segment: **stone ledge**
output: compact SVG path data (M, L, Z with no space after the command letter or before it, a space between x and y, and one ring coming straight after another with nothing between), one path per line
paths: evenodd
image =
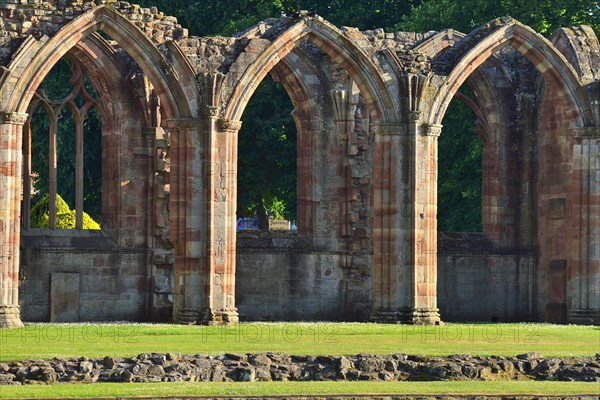
M296 231L237 231L237 252L260 251L295 251L302 252L313 251L314 248L308 239Z
M403 354L381 355L360 354L353 356L295 356L281 353L227 354L219 356L143 353L134 358L113 358L108 356L101 359L82 357L76 358L0 363L0 385L70 382L74 383L111 382L179 382L188 381L217 382L234 381L238 382L271 381L438 381L475 380L482 381L543 380L566 381L600 382L600 352L594 357L562 358L546 358L538 353L521 354L515 357L472 357L468 355L453 355L446 357L427 357Z
M21 230L21 243L26 247L48 248L56 250L61 249L77 250L81 251L96 250L114 250L119 249L115 241L108 234L101 230L54 229L56 230L31 228L27 230Z

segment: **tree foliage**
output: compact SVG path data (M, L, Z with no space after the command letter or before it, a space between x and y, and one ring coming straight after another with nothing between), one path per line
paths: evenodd
M314 11L318 14L334 24L352 26L362 29L391 28L406 14L410 12L412 7L420 4L421 0L380 0L368 1L346 0L238 0L203 2L193 2L185 0L137 0L139 4L147 7L156 6L166 14L176 16L181 24L190 30L192 34L201 36L212 35L229 36L249 28L262 20L290 14L300 10Z
M440 30L450 28L466 33L495 18L505 16L510 16L531 27L538 32L548 37L558 28L583 24L587 24L593 27L598 34L600 26L600 3L596 0L500 0L496 1L482 0L471 0L467 1L453 0L425 0L420 4L413 7L410 13L403 16L402 21L397 24L396 28L408 31L419 31Z
M289 115L293 107L287 94L282 86L267 78L260 85L250 101L243 116L243 124L239 133L238 192L238 217L248 217L259 215L259 225L265 228L267 211L276 218L296 219L296 128Z
M471 109L461 102L456 100L451 102L443 122L445 126L439 139L438 188L438 230L443 231L455 231L478 232L482 231L482 162L483 144L482 140L475 136L475 116Z

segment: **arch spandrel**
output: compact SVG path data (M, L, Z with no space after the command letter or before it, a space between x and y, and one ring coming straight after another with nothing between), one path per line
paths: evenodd
M567 28L559 28L553 35L551 39L553 46L557 48L574 67L585 83L600 79L600 43L593 29L590 26L583 25Z
M56 62L80 42L99 30L103 30L124 47L153 83L168 115L177 118L192 117L192 111L187 97L172 66L160 52L154 43L127 18L108 6L100 6L89 11L68 22L49 39L45 35L39 40L28 40L16 51L12 61L6 68L13 73L2 84L0 99L4 110L22 110L16 112L25 112L36 89ZM187 65L184 61L180 65Z
M503 18L494 20L468 35L450 51L445 54L435 68L438 74L446 76L444 84L440 85L433 102L432 109L429 119L429 124L439 124L443 118L445 111L456 92L471 74L497 51L509 45L530 61L535 67L546 79L550 79L563 87L573 106L579 115L579 125L584 126L594 121L591 115L591 108L582 88L581 81L573 67L559 51L546 39L532 29L511 18Z
M335 27L319 17L302 18L283 32L246 68L238 81L234 83L234 91L229 99L223 117L231 119L239 119L248 101L266 74L296 47L303 40L313 43L317 46L335 62L339 64L353 79L361 91L365 96L368 107L375 113L376 119L382 122L396 121L398 117L390 91L383 77L384 71L377 67L365 52Z
M466 36L464 33L450 29L446 29L422 41L412 49L415 52L420 53L432 59L436 58L449 48L453 46L460 41Z

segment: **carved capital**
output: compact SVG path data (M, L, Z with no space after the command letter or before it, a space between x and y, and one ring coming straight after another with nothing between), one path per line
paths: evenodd
M439 137L441 133L442 127L442 125L423 125L422 130L423 136L426 136Z
M404 112L409 113L409 121L411 121L411 114L417 112L421 112L425 103L425 100L430 89L432 75L427 71L421 71L424 73L406 73L401 76L402 103ZM427 58L421 55L416 57L418 58L422 57L425 62ZM409 66L408 70L414 70L413 66ZM403 61L401 64L406 65Z
M205 117L217 117L219 113L219 109L221 102L221 96L227 76L217 71L209 71L198 74L197 79L197 83L200 96L201 112Z
M0 124L1 124L24 125L26 122L28 117L28 113L6 112L0 112Z
M405 124L395 123L382 123L378 124L371 124L370 128L373 135L405 135L407 130Z
M198 120L193 118L171 118L173 119L168 119L164 121L164 125L167 129L172 130L188 130L195 129L198 125Z
M221 110L220 107L204 105L201 109L201 115L206 118L218 118Z
M408 121L414 123L414 122L418 122L420 120L422 113L421 111L412 111L408 113Z
M571 129L571 133L575 138L586 139L600 139L600 127L584 127L580 128L573 128Z
M221 122L221 126L222 130L227 131L236 132L240 130L242 126L242 121L227 119L224 118L220 120Z

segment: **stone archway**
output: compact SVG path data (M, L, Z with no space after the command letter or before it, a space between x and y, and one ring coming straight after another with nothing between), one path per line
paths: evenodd
M112 128L126 128L131 142L120 142L121 149L131 152L119 174L106 175L109 187L132 187L130 176L148 183L146 192L122 199L130 208L120 206L115 229L127 231L114 254L134 270L149 270L148 265L162 265L166 274L159 279L147 273L129 287L146 299L135 307L153 309L152 297L172 298L173 320L184 323L235 324L238 320L235 303L236 233L234 228L237 164L236 145L241 116L250 97L267 72L277 75L294 94L297 124L316 129L315 109L323 116L321 133L338 146L330 161L337 181L332 194L311 217L316 227L326 219L340 231L320 240L326 250L337 254L326 260L334 274L346 277L334 282L344 295L353 290L346 279L363 278L358 296L347 296L345 307L359 301L364 307L360 320L434 324L441 322L437 306L437 143L444 111L460 86L469 78L480 95L488 130L511 113L489 114L495 81L477 69L501 48L510 46L530 61L546 82L530 112L538 117L531 129L542 133L530 147L540 155L534 164L538 172L528 191L532 196L537 242L540 248L536 287L526 293L536 304L534 319L552 320L557 304L550 280L565 285L568 321L597 323L599 258L596 245L598 234L597 153L600 118L596 61L586 58L574 31L586 40L585 48L598 49L597 37L584 28L560 31L554 45L515 20L495 20L464 37L449 30L438 34L362 32L352 28L338 29L320 17L301 12L298 16L268 20L234 38L192 38L173 18L120 1L78 2L67 15L63 1L37 2L0 6L0 14L13 30L11 38L0 43L0 60L5 70L0 81L0 266L0 326L20 326L18 303L22 126L27 120L25 113L37 87L54 64L69 51L100 55L97 61L86 61L110 87L127 78L120 69L111 84L108 69L119 58L117 52L125 49L151 86L138 87L141 93L150 88L160 108L154 119L163 122L134 121L127 127L123 120ZM331 85L332 70L307 84L311 71L321 75L319 57L338 67L348 85ZM128 98L132 110L148 111L143 99ZM308 156L328 157L323 147L313 146ZM501 193L517 190L500 181L492 190ZM114 46L93 34L102 30L119 44ZM147 238L140 244L133 220L138 221ZM301 55L300 46L313 46L316 57ZM358 121L367 125L360 132L360 147L354 130ZM157 171L151 166L170 162L170 170ZM144 215L136 215L135 199L143 203ZM365 114L356 118L356 94ZM113 309L133 303L111 299ZM362 210L354 208L360 197L368 204ZM292 57L300 57L304 67L296 69ZM304 167L307 174L316 174L314 163ZM45 15L50 22L40 23L36 14ZM357 154L367 154L359 169ZM166 299L162 314L171 310ZM149 234L151 224L160 235ZM569 271L565 279L559 277L565 268ZM157 149L163 158L155 161Z
M590 239L572 229L572 223L564 212L572 204L578 204L581 198L586 197L581 187L574 187L572 179L578 180L577 153L583 144L572 135L572 129L595 124L590 101L574 68L551 43L520 23L510 19L506 21L492 21L456 44L457 50L447 52L440 60L448 71L446 84L440 87L432 104L430 119L433 123L440 121L451 98L462 83L497 51L509 45L529 61L539 73L544 83L537 100L528 106L517 99L517 106L521 113L534 113L535 118L523 134L529 135L523 141L529 154L519 157L529 157L514 163L513 168L524 162L528 164L510 174L524 180L521 189L511 195L508 182L504 182L500 189L508 188L509 198L529 197L530 209L515 210L515 215L523 214L526 218L513 234L515 242L521 234L523 243L536 243L539 248L538 263L534 273L533 284L528 290L537 292L533 301L529 300L530 312L550 321L559 322L584 319L579 302L573 299L580 298L579 290L593 293L594 289L590 286L584 289L581 285L580 272L566 273L572 267L574 271L581 271L581 265L595 264L586 254ZM578 221L574 226L581 226L587 218L587 210L573 217ZM574 239L573 247L565 246L566 236ZM569 287L579 285L579 289L569 292ZM508 113L508 118L520 118L518 112L512 117ZM510 151L504 149L506 158ZM470 41L470 36L479 38Z
M36 89L54 64L70 50L76 47L85 54L94 50L93 40L88 46L80 46L81 41L88 39L92 33L103 28L117 38L126 43L125 45L138 59L140 64L155 81L157 90L163 99L165 117L179 119L190 115L188 102L172 68L171 76L165 69L166 62L156 47L128 20L113 10L106 7L98 7L88 11L82 9L83 14L62 26L58 26L56 34L51 38L44 37L40 40L36 40L31 37L23 43L7 67L7 71L23 71L6 76L2 86L2 106L5 123L3 127L7 142L14 143L10 149L3 149L6 162L14 163L15 167L10 176L3 178L9 182L10 191L6 193L5 200L11 199L5 208L10 214L3 223L11 227L3 232L9 236L3 242L7 250L2 252L3 278L3 302L2 325L19 326L18 289L19 266L20 220L21 172L21 161L22 125L27 117L25 112ZM100 52L91 58L110 60L115 55L106 53L107 45L95 46ZM114 79L101 68L100 80L103 74L108 87L115 86ZM118 185L115 194L121 192L117 180L110 180L110 173L106 180ZM120 122L112 122L112 127L119 129ZM107 144L107 148L115 150L120 147ZM115 226L117 232L122 230L123 226ZM107 136L118 140L118 136ZM127 240L120 239L121 244ZM106 70L107 62L103 61ZM150 148L154 147L153 141Z

